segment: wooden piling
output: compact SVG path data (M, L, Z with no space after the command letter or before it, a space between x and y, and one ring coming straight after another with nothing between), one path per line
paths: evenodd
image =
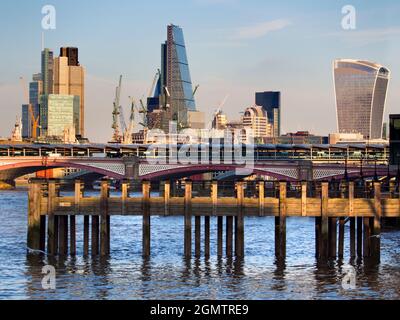
M362 217L358 217L356 218L357 226L357 255L360 259L362 257L363 253L363 219Z
M265 215L265 181L261 180L258 182L259 198L259 215L260 217L264 217Z
M232 257L233 253L233 217L231 216L227 216L226 219L226 256L228 257Z
M108 209L109 187L109 183L107 180L103 180L101 183L100 214L100 255L104 256L108 254L109 254L108 249L109 234L108 233L109 230L108 225Z
M319 259L320 257L320 251L321 243L320 245L321 239L321 225L322 227L321 221L322 221L321 217L315 217L315 250L316 258Z
M28 200L28 225L27 244L28 248L35 250L41 250L41 220L40 213L41 191L41 185L37 183L32 183L29 185Z
M237 215L235 218L235 252L236 256L240 258L245 256L244 255L244 207L243 209L244 201L244 184L242 181L238 181L236 186L237 196Z
M211 186L211 198L213 207L212 210L212 215L215 216L217 215L218 194L218 181L214 180L213 179Z
M170 214L170 198L171 188L171 184L169 180L166 180L164 186L164 214L165 216L169 216Z
M354 217L354 182L350 181L348 187L349 206L350 234L350 255L353 259L356 255L356 221Z
M282 181L279 185L279 216L275 218L275 253L277 258L286 258L286 226L287 204L287 183Z
M328 228L329 232L328 230L329 245L328 243L329 257L331 258L335 258L337 253L337 218L328 218L329 224Z
M186 179L185 186L184 211L185 216L184 219L184 253L186 258L190 258L192 254L192 181Z
M307 182L305 181L303 181L301 187L301 207L302 215L303 217L307 216Z
M218 216L217 221L217 253L218 257L222 257L223 253L223 218L222 216Z
M71 256L75 256L76 254L76 217L75 215L71 215L69 218L69 222L70 238L70 254Z
M367 217L364 217L363 220L363 255L364 257L368 257L370 256L371 240L371 228L370 221L371 219Z
M381 190L381 182L374 182L374 217L372 222L372 226L371 249L371 255L379 261L380 259L380 248L381 242L380 238L381 234L381 221L382 213Z
M127 200L129 196L128 186L128 182L127 181L123 181L121 187L121 199L122 203L121 204L122 215L126 215L128 213L127 206Z
M48 238L47 246L48 254L52 255L56 255L58 251L58 218L54 214L54 204L56 196L56 185L55 181L50 181L48 184L48 201L47 208L48 224L47 226L48 230L47 234Z
M91 224L92 222L91 235L91 254L95 256L99 254L99 217L98 215L94 215L93 214Z
M143 197L142 201L143 209L143 217L142 244L143 248L142 249L142 253L144 257L148 257L150 256L151 244L151 227L150 204L150 189L151 185L150 181L143 181L142 186Z
M327 259L329 252L328 253L329 242L329 227L328 208L329 186L327 182L323 182L321 186L321 231L319 245L319 257L323 259Z
M204 219L204 254L206 258L209 258L210 256L210 216L205 216Z
M198 258L200 257L201 253L201 216L195 216L195 257Z
M68 216L60 216L58 217L59 227L59 254L65 257L68 253Z
M343 259L344 255L344 249L345 231L345 219L344 217L340 217L339 220L339 228L338 247L338 255L339 259Z
M40 250L44 252L46 251L46 216L42 216L44 215L40 216Z
M89 218L91 218L87 215L85 215L83 219L84 219L83 226L83 255L86 256L89 254L89 225L90 223Z

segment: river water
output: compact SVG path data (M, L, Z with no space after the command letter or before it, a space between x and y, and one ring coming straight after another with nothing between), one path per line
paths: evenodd
M348 230L346 226L346 253L343 261L334 260L323 264L317 264L315 257L314 220L306 218L289 218L287 222L287 257L285 261L277 263L274 256L274 218L245 218L245 259L241 261L216 258L216 220L211 220L211 259L193 259L187 262L183 257L183 219L172 217L152 217L152 257L144 260L141 255L141 219L137 217L111 217L111 256L106 259L84 258L82 254L82 217L77 217L77 258L54 258L37 255L26 256L27 194L25 190L0 192L0 299L219 299L400 299L400 230L385 230L382 236L382 260L379 266L350 261L348 249ZM46 290L42 289L42 267L48 264L56 267L56 290ZM350 262L356 270L356 287L346 291L341 284Z

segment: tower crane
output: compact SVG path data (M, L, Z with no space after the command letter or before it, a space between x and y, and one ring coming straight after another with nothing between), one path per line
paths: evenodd
M132 135L134 127L135 115L135 108L136 110L135 100L133 97L129 97L129 98L131 102L131 108L130 113L129 124L127 127L124 120L124 122L125 130L124 128L123 135L123 144L132 144Z
M223 107L226 103L229 97L229 94L227 94L224 99L223 99L219 105L217 110L215 114L217 114L221 112Z
M33 111L33 107L29 99L28 87L24 78L25 77L20 77L20 81L23 91L24 95L24 99L26 100L28 104L28 108L29 116L31 120L31 137L34 142L37 138L37 129L40 128L39 124L40 116L35 117L35 115Z
M201 85L196 85L194 90L193 93L193 98L195 96L200 86Z
M115 99L113 105L113 114L112 112L113 118L113 123L112 128L114 131L112 139L112 142L117 143L121 142L121 137L120 126L118 122L121 119L119 119L121 112L120 99L121 95L122 81L122 74L119 79L119 84L117 88L116 86L116 90Z

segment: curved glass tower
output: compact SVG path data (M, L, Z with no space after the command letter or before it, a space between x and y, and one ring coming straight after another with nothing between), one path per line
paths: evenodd
M378 64L365 61L342 59L334 61L334 74L337 116L338 126L339 133L362 133L365 139L382 139L383 119L388 85L390 78L390 71L386 68Z
M187 123L187 111L196 111L196 106L193 94L193 90L188 61L186 50L184 37L182 28L175 25L169 25L168 30L167 41L162 46L162 67L161 88L167 87L170 95L169 101L172 119L185 124Z

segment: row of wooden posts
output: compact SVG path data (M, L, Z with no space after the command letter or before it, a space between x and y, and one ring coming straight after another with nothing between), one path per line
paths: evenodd
M28 245L30 249L46 251L51 255L58 255L76 254L76 216L83 215L83 254L88 256L89 252L93 255L109 255L110 248L109 182L105 180L101 182L100 205L98 214L89 214L81 211L80 202L83 196L82 183L78 180L75 184L74 206L69 215L55 215L55 205L58 194L56 181L30 183L29 190L28 231ZM374 183L374 217L354 217L354 207L350 200L348 217L344 212L342 217L328 217L329 184L324 182L321 186L321 215L315 218L316 257L321 259L337 257L342 258L344 253L345 224L349 223L350 257L373 257L379 259L380 255L380 239L382 210L381 197L381 186L379 182ZM194 253L197 258L201 253L201 241L202 219L204 224L204 253L205 257L210 257L210 232L211 216L215 216L217 223L217 256L223 256L223 243L225 239L225 253L227 257L234 256L243 257L245 252L244 239L244 220L246 213L246 209L244 205L244 181L236 182L236 200L237 210L235 215L219 215L217 210L218 186L216 182L211 184L211 200L213 204L213 215L202 215L192 213L192 181L186 181L184 199L184 257L192 257L192 223L194 217ZM287 203L287 183L282 181L279 185L279 214L275 216L275 253L278 258L284 258L286 254L286 220L288 216ZM149 256L151 245L151 214L150 195L151 185L149 181L142 181L142 250L143 256ZM129 199L128 183L122 183L122 211L126 210L125 202ZM306 216L307 206L305 205L307 197L306 184L302 183L302 216ZM170 183L166 183L164 193L166 212L169 208ZM350 182L348 186L348 199L354 199L354 183ZM264 184L260 183L258 191L260 199L264 198ZM47 192L47 208L41 208L42 199ZM263 211L264 201L260 200L259 207Z

